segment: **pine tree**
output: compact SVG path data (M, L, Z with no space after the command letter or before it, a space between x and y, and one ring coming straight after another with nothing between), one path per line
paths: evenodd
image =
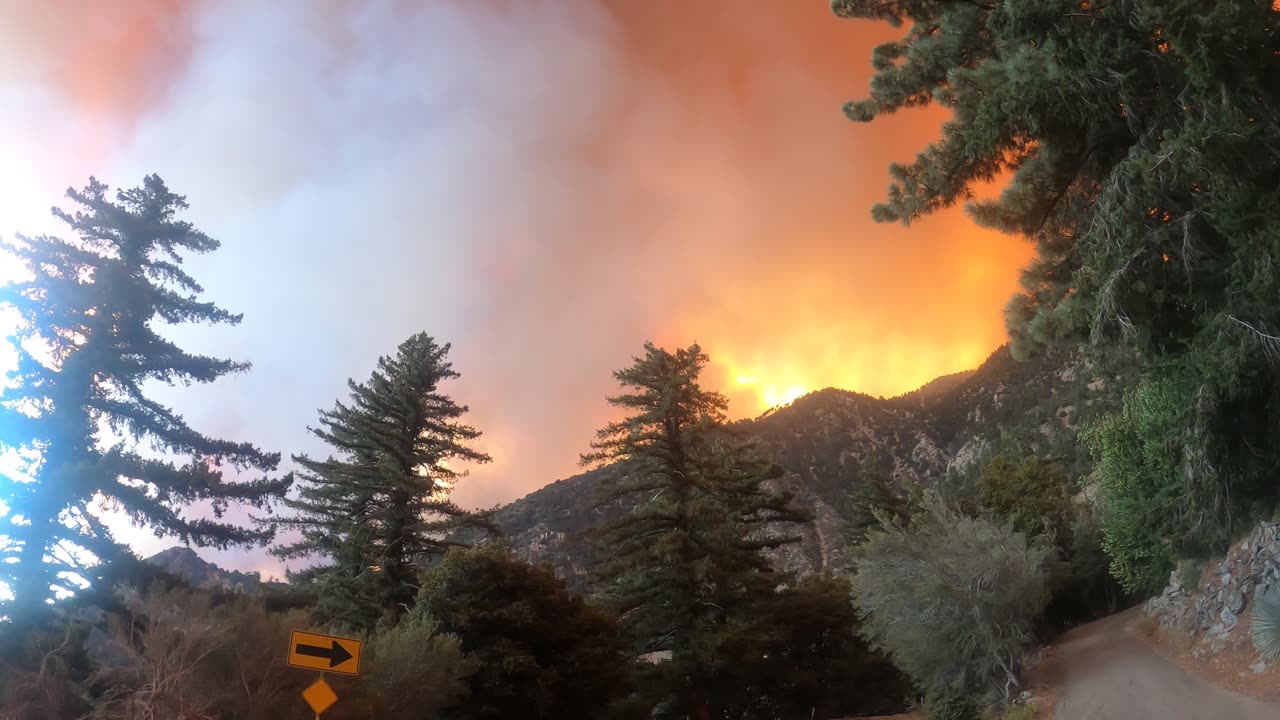
M468 523L484 525L484 517L463 511L447 497L461 473L454 465L460 462L487 463L490 457L470 446L482 433L458 421L468 410L439 391L440 383L460 376L446 359L449 348L421 332L402 343L393 357L381 357L369 381L359 384L349 380L350 400L320 414L319 427L309 430L338 453L321 462L304 455L292 458L306 471L300 474L299 495L284 501L295 515L274 520L276 525L300 530L299 541L272 549L277 556L290 559L319 555L329 562L294 575L294 580L316 586L320 600L316 612L323 621L334 621L367 630L386 614L396 618L414 603L422 560L442 554L452 543L446 533Z
M797 540L773 531L775 524L808 520L791 506L790 496L765 489L764 482L780 474L777 467L761 460L752 445L733 435L725 425L727 402L721 394L701 389L697 379L708 358L697 345L671 353L647 342L644 356L614 375L625 390L608 401L632 414L599 430L583 465L617 462L616 472L602 481L600 503L625 502L635 506L625 517L597 528L596 539L606 555L599 569L603 592L619 615L637 658L658 658L640 684L655 717L705 719L717 716L728 700L722 694L736 649L754 644L753 630L761 605L787 577L771 568L762 551Z
M1016 358L1086 341L1102 355L1133 355L1157 383L1185 389L1176 405L1193 410L1176 419L1185 515L1201 517L1193 529L1221 541L1231 535L1252 499L1276 502L1278 490L1271 478L1280 459L1280 375L1274 367L1280 352L1280 272L1274 267L1280 251L1280 16L1271 0L1207 3L1184 0L1000 0L940 3L929 0L832 0L837 15L911 24L903 38L876 48L870 98L845 105L848 117L864 123L908 107L936 103L952 112L940 138L908 164L894 164L888 199L872 211L876 220L907 222L965 200L971 215L982 225L1028 237L1039 250L1006 314ZM998 200L971 202L975 186L999 177L1009 178Z
M237 323L242 318L199 298L203 288L181 267L186 254L213 252L220 244L176 216L188 207L184 197L172 193L158 176L150 175L140 187L108 195L108 188L93 178L83 190L68 190L67 197L80 209L52 212L74 232L73 239L22 236L4 248L23 263L30 277L0 289L0 304L16 308L22 323L15 336L19 362L0 403L0 450L38 456L26 469L30 482L10 478L3 484L10 526L4 531L2 580L10 586L19 612L40 608L52 589L79 590L78 578L92 582L117 565L137 559L104 526L90 506L112 505L139 524L187 543L221 548L262 544L273 536L269 529L243 527L220 519L233 502L261 507L287 490L292 478L229 481L223 469L273 471L280 458L248 444L210 438L191 428L181 416L147 395L147 383L207 383L227 374L246 371L249 364L188 353L161 335L158 324ZM192 517L182 510L200 501L210 503L213 517Z
M849 518L846 522L847 541L852 545L858 544L864 540L868 530L879 527L880 521L875 514L879 512L891 518L906 520L908 500L894 491L890 477L880 469L877 455L873 450L863 458Z
M1032 238L1040 252L1024 277L1025 292L1009 306L1016 351L1024 355L1062 338L1126 339L1149 352L1180 352L1189 340L1209 330L1217 340L1261 348L1273 328L1275 280L1259 272L1253 263L1275 249L1280 146L1277 13L1268 0L1213 4L1135 0L1010 0L946 3L926 1L834 0L839 16L912 22L905 38L876 47L871 97L845 105L848 117L864 123L901 109L936 102L954 113L940 137L909 165L893 165L888 201L874 208L877 220L908 222L972 196L975 185L1008 171L1012 176L999 200L969 203L970 212L981 224Z

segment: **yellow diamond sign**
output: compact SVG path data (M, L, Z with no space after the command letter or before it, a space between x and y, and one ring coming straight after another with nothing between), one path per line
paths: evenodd
M316 715L320 715L332 706L339 699L331 688L322 677L307 688L301 693L303 698L308 704Z

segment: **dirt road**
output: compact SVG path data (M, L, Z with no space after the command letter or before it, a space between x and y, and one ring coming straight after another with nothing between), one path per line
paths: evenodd
M1280 720L1280 706L1268 705L1220 689L1189 676L1157 655L1143 643L1125 631L1125 625L1137 618L1135 611L1128 611L1067 633L1058 644L1055 656L1041 671L1042 679L1057 688L1058 700L1055 720L1131 720L1148 718L1166 720Z

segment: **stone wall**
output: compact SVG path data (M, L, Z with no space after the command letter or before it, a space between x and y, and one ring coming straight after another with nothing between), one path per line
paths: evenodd
M1158 619L1162 627L1181 629L1194 639L1194 653L1197 657L1215 654L1230 646L1238 644L1247 636L1247 623L1242 620L1255 599L1274 585L1280 585L1280 523L1263 522L1246 538L1235 543L1224 558L1205 567L1199 576L1199 587L1183 587L1177 570L1171 574L1169 584L1161 595L1147 602L1143 613Z

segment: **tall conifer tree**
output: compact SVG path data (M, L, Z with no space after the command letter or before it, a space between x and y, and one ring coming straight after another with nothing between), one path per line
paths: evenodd
M878 510L885 517L903 520L908 516L908 499L895 491L891 477L880 469L877 453L870 449L861 462L857 486L853 494L853 500L849 515L846 521L846 539L853 546L865 541L868 530L879 528L880 522L876 515Z
M471 447L482 433L458 420L469 410L439 391L440 383L460 376L446 359L449 347L420 332L402 343L394 356L380 358L368 382L349 381L350 399L320 413L319 426L310 430L337 453L322 461L299 455L293 458L302 468L299 497L283 501L296 514L272 522L301 531L299 541L273 549L281 558L324 557L327 563L295 575L295 580L313 585L319 592L318 614L321 618L368 630L383 616L397 617L412 605L417 594L417 577L424 559L441 553L454 543L446 538L449 531L469 522L483 525L483 516L466 513L447 497L460 472L456 464L489 462L489 456Z
M872 209L875 219L906 223L961 201L980 224L1028 237L1038 248L1006 313L1015 357L1026 357L1061 344L1091 343L1101 357L1135 355L1157 384L1183 394L1173 405L1190 411L1162 420L1179 439L1177 475L1186 532L1222 541L1231 536L1252 500L1280 500L1273 478L1280 461L1280 374L1276 370L1280 346L1280 119L1280 13L1272 0L1206 3L1193 0L976 0L971 2L832 0L832 8L841 16L909 24L903 38L875 48L870 97L844 106L849 118L865 123L906 108L936 103L952 114L941 135L910 163L892 165L888 200ZM998 177L1008 178L1002 194L995 200L972 201L975 188Z
M107 187L93 178L83 190L68 190L67 196L79 209L52 212L74 232L71 238L19 236L19 242L4 246L23 263L30 277L0 288L0 304L15 308L22 321L15 338L19 363L0 401L0 450L37 456L25 479L0 478L8 514L0 535L3 542L0 576L12 589L18 610L40 608L53 587L75 590L78 585L68 572L92 582L121 561L135 559L89 508L100 503L117 508L139 524L187 543L221 548L261 544L273 536L269 529L245 527L221 520L224 511L235 502L261 507L288 488L291 478L228 481L223 469L273 471L280 458L248 444L210 438L190 427L182 417L146 394L147 382L202 384L249 368L248 364L188 353L160 334L160 324L237 323L242 318L199 298L203 288L182 268L185 255L215 251L220 244L177 216L188 204L153 174L139 187L109 195ZM198 502L211 503L213 517L192 516L182 510ZM94 564L73 548L89 552L101 562Z
M644 356L614 375L625 390L608 401L632 414L602 428L582 462L585 466L617 461L616 472L602 483L601 503L621 501L634 507L625 517L596 529L596 538L605 556L600 568L601 590L620 615L638 658L667 658L651 665L640 685L656 717L706 719L720 716L734 663L728 660L755 646L752 630L763 600L788 578L771 567L762 551L797 540L773 531L774 524L808 520L791 506L789 496L767 490L763 482L780 474L778 468L761 460L751 445L734 436L725 425L727 403L723 395L700 388L697 377L709 359L697 345L671 352L646 343Z

